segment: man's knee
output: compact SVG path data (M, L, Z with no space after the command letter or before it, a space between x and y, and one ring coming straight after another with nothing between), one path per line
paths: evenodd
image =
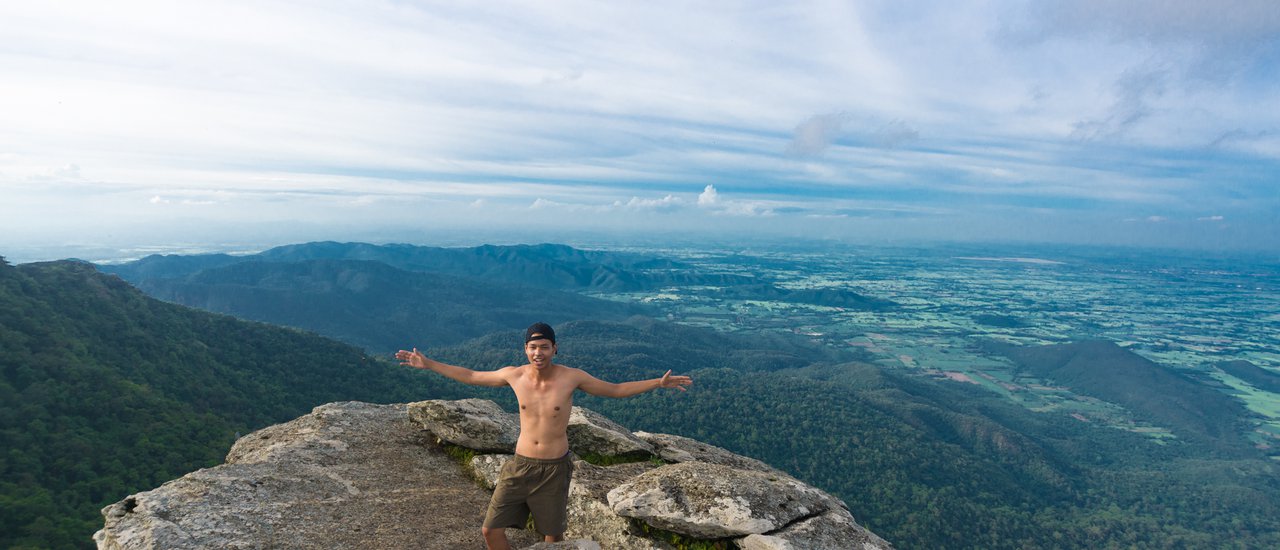
M510 548L505 537L505 530L502 528L496 528L482 527L482 534L487 547L493 550L507 550Z

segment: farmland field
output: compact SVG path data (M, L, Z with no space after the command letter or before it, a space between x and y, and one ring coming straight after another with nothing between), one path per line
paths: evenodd
M1061 410L1084 422L1096 422L1161 438L1170 437L1168 430L1136 421L1123 409L1018 372L1012 361L986 350L988 341L1028 346L1096 339L1112 341L1160 365L1216 385L1242 400L1256 417L1250 438L1262 449L1280 444L1280 396L1254 387L1214 367L1219 362L1242 359L1271 372L1280 372L1280 271L1274 261L1200 258L1188 254L1152 253L1136 258L1099 249L1060 247L1031 250L867 248L849 247L843 253L818 255L769 249L745 251L642 250L686 262L699 272L747 275L785 291L839 289L893 304L885 307L846 307L726 294L716 287L671 287L643 293L596 293L598 297L651 304L670 320L736 333L787 332L832 346L855 350L869 362L925 376L978 385L1034 410Z

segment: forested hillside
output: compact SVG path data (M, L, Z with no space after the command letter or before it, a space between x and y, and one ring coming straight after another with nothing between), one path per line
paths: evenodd
M219 463L237 434L293 418L320 404L340 400L395 402L462 395L455 386L371 359L352 346L294 330L243 321L161 302L146 296L114 276L100 274L90 265L64 261L13 267L0 261L0 468L0 548L90 548L92 532L101 527L100 508L131 493L150 488L195 469Z
M1226 451L1243 446L1245 442L1239 437L1247 411L1239 401L1224 393L1203 385L1108 341L1085 341L1065 344L1025 347L1005 347L1004 352L1022 368L1037 376L1071 388L1084 394L1124 406L1149 422L1172 429L1183 438Z
M554 323L583 318L621 319L644 311L639 306L601 300L567 292L501 282L401 270L379 262L352 260L305 260L294 262L259 261L239 262L202 270L180 278L147 278L135 284L150 295L163 300L248 319L307 329L379 353L389 353L416 342L425 345L453 344L489 333L542 321Z
M627 253L583 250L555 244L498 246L489 245L467 248L443 248L400 244L378 245L358 243L316 242L277 247L258 254L246 256L209 255L201 256L150 256L128 264L101 266L104 271L115 273L132 282L164 278L179 278L207 269L236 263L262 261L289 263L310 260L349 260L376 261L402 270L465 277L476 277L523 286L556 289L585 289L618 291L655 288L670 285L733 285L754 283L754 279L739 275L695 272L674 261Z
M696 383L690 392L657 392L623 400L580 396L575 403L601 411L634 429L686 435L761 459L844 498L859 521L904 548L1094 548L1119 547L1253 548L1280 545L1280 476L1275 464L1255 455L1208 460L1203 446L1158 444L1140 435L1086 423L1062 414L1034 413L971 385L912 378L820 350L635 318L627 323L575 322L559 327L560 361L613 381L653 377L668 369L692 374ZM481 338L460 346L431 350L440 359L486 369L511 363L513 335ZM500 401L512 408L513 400L505 394Z

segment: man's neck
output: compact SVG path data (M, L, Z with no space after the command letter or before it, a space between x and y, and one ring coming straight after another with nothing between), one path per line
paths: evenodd
M547 367L539 369L532 364L526 365L530 372L529 376L532 380L542 382L549 381L558 371L561 367L554 363L549 363Z

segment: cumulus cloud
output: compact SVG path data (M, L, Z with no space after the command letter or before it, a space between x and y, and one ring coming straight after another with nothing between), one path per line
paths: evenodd
M717 191L713 185L708 184L703 191L698 197L697 202L698 206L706 208L717 206L719 200L719 196Z
M1213 222L1224 221L1226 217L1219 215L1212 215L1214 216L1199 217L1196 221L1209 221Z
M534 200L530 205L529 208L534 210L554 208L556 207L565 206L564 204L552 201L539 197Z
M734 201L727 204L726 206L720 213L737 216L773 216L777 215L775 209L764 203L753 201Z
M698 198L697 205L701 208L718 215L749 216L771 216L776 214L774 207L761 201L754 201L723 198L713 185L708 184Z
M660 199L644 199L633 196L628 202L614 201L614 207L630 210L671 211L681 207L685 204L684 200L671 194L669 194Z

